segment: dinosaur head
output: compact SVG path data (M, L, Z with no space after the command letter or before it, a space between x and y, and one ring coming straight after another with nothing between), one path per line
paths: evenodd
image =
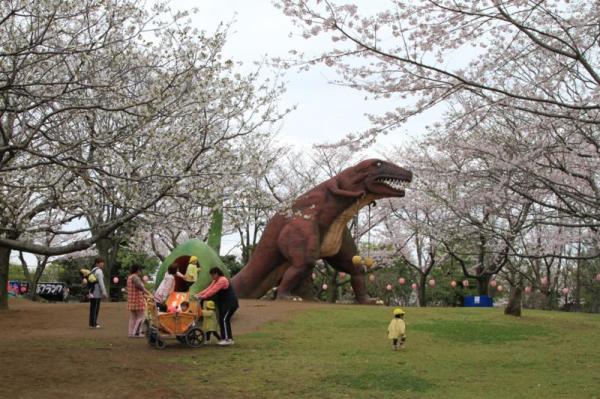
M349 193L353 193L359 196L367 194L373 195L379 198L390 197L404 197L406 188L412 180L412 172L389 162L377 159L370 159L363 161L352 167L346 169L337 176L337 183L340 190Z

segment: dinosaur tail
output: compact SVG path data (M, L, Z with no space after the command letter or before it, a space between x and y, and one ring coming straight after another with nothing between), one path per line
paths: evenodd
M240 298L260 298L266 294L269 290L278 285L281 278L287 266L279 251L277 244L277 239L282 227L280 221L275 220L279 216L275 216L267 226L262 235L260 240L248 262L231 280L231 282L236 293Z

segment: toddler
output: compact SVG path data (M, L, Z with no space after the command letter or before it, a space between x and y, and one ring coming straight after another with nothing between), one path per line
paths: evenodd
M403 349L405 345L406 335L406 328L405 323L403 319L405 312L401 308L397 308L393 310L394 317L388 327L388 338L392 340L393 346L393 350Z
M202 328L205 334L207 345L210 341L211 334L215 336L219 341L221 338L217 331L217 318L215 310L215 303L209 299L208 301L204 302L204 306L202 314L203 320Z

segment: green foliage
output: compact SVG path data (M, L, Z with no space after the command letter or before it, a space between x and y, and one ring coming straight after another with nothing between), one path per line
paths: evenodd
M225 256L220 256L221 260L225 266L230 272L230 274L232 277L240 271L244 266L242 263L240 263L235 255L223 255Z
M8 279L11 280L17 280L26 281L26 278L20 265L12 264L10 264L9 267Z

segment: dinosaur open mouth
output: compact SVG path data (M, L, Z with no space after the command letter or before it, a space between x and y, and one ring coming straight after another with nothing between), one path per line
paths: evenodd
M403 191L410 185L410 181L405 180L391 177L381 177L374 180L378 183L383 184L397 191Z

